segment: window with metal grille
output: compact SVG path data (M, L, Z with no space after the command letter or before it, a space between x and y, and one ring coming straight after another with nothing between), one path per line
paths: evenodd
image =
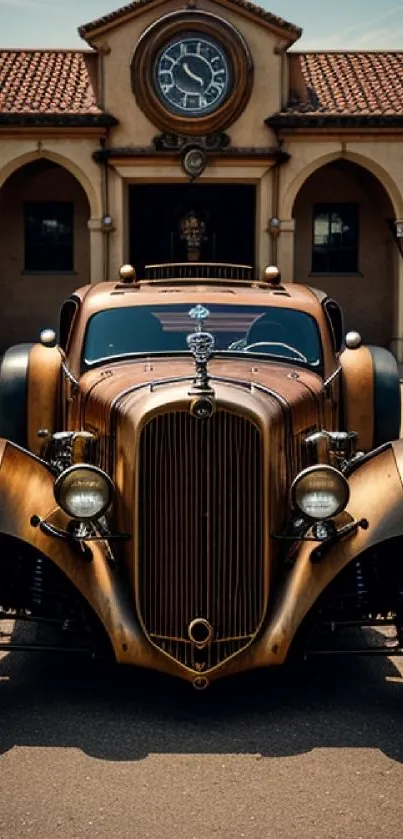
M358 271L358 205L353 203L323 203L314 205L313 216L312 273L354 273Z
M61 202L36 201L24 203L25 239L25 271L56 272L72 271L74 264L74 247L73 234L74 206L73 202Z

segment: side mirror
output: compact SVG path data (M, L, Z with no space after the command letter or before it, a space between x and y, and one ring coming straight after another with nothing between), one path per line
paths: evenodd
M48 328L43 330L40 334L40 341L41 345L48 348L52 348L56 347L57 343L56 332L52 329Z
M323 303L323 307L328 319L332 333L335 351L338 353L342 350L343 346L344 329L343 318L343 313L339 304L331 298L326 298Z

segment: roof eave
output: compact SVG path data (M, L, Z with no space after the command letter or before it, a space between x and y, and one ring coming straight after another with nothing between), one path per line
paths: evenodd
M283 129L345 128L403 128L403 115L397 114L331 114L295 113L291 114L283 113L279 113L267 118L264 123L269 127L277 131Z
M144 7L157 6L164 4L166 0L137 0L137 3L130 3L110 14L78 27L78 34L94 48L94 41L111 29L121 25L142 13ZM237 6L240 12L261 23L267 25L275 31L277 35L285 39L289 47L301 37L303 30L291 23L269 13L263 8L247 0L222 0L222 4L228 8L232 6Z
M121 159L151 157L158 158L180 157L180 151L177 152L170 149L164 150L156 148L154 144L149 146L134 146L112 147L97 150L93 153L93 157L96 162L105 162L111 159ZM209 157L220 158L258 158L270 160L279 164L287 162L291 156L277 146L271 147L230 147L209 152Z
M107 113L99 114L88 114L84 113L80 114L68 113L10 113L0 113L0 127L13 125L17 126L38 127L111 127L116 126L118 122L115 117Z

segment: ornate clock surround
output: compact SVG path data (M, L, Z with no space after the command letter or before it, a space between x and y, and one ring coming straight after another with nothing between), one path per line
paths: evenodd
M245 108L251 93L253 81L253 63L249 48L244 38L232 24L208 12L192 10L182 10L170 14L152 24L140 37L131 64L132 89L138 104L141 109L154 125L163 131L175 134L191 136L203 136L226 128L236 120ZM217 108L203 115L188 116L177 113L164 104L157 91L155 80L155 65L161 52L170 43L177 39L181 33L185 36L190 33L208 37L219 43L226 55L230 67L231 85L226 97Z

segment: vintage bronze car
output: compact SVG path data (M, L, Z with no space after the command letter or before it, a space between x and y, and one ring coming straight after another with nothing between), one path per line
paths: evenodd
M401 653L403 645L403 440L398 440L400 428L400 386L396 361L386 349L363 346L358 332L345 335L339 305L317 289L282 282L277 268L268 268L261 277L245 266L187 264L148 267L140 282L131 266L122 267L119 280L78 289L62 306L59 336L45 329L38 344L13 346L3 357L0 373L0 617L44 622L55 628L54 646L113 656L117 662L155 669L187 680L200 690L219 677L282 663L292 654L343 652ZM378 630L351 633L350 627L395 627L394 641L383 642Z

